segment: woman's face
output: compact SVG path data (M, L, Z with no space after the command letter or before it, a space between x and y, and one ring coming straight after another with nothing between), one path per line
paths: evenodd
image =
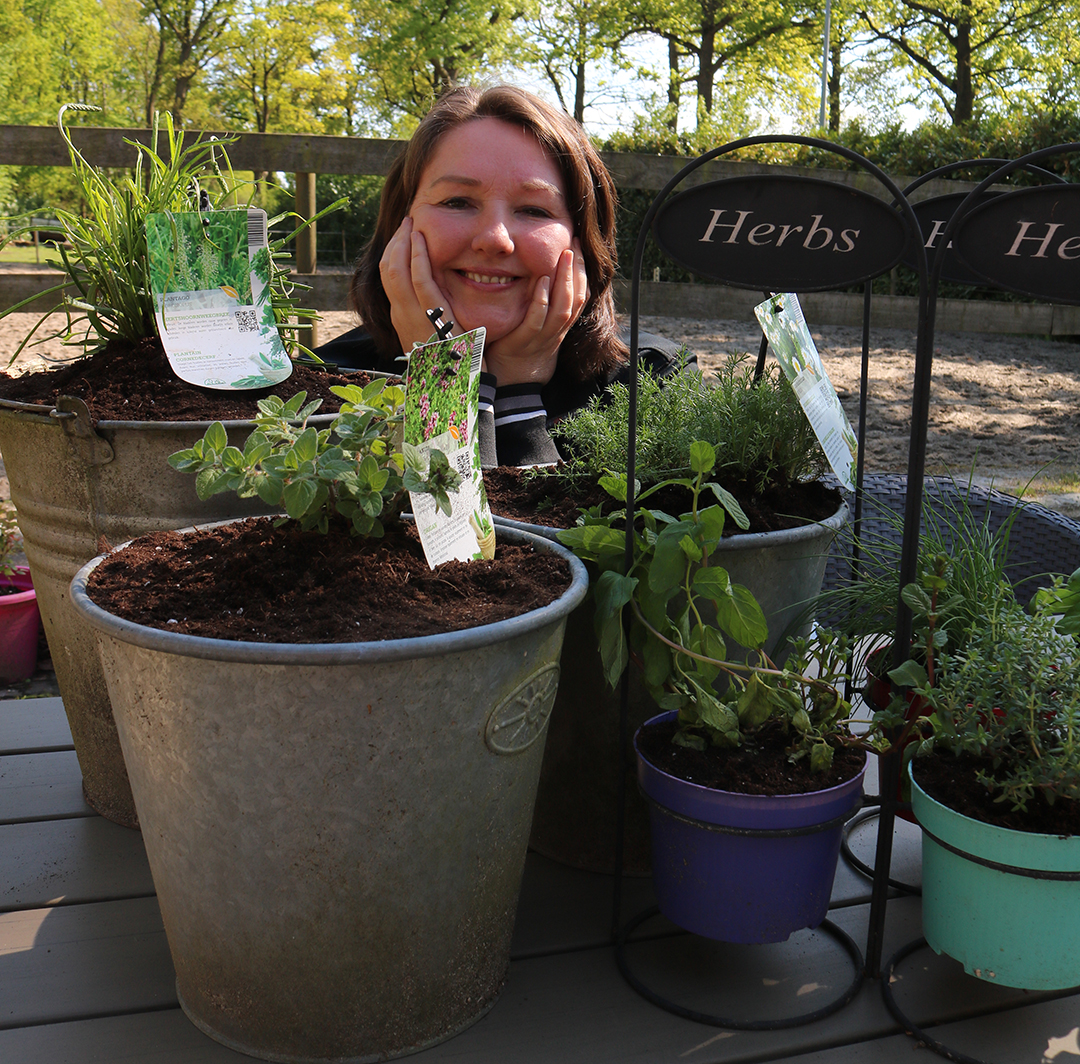
M479 118L461 124L443 137L422 174L410 211L415 231L424 234L434 282L449 296L459 328L486 327L489 344L511 333L523 320L539 277L553 278L560 253L571 246L574 234L561 174L530 131L496 118Z

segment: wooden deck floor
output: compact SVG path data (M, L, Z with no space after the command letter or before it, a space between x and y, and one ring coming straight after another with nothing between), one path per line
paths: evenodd
M59 698L0 701L0 1064L218 1064L249 1059L208 1039L187 1021L176 1002L173 971L140 835L99 818L82 802L79 773ZM705 1064L780 1060L798 1056L804 1064L893 1064L937 1060L899 1030L882 1002L879 984L869 981L846 1009L809 1026L762 1032L729 1031L681 1019L646 1002L620 977L608 939L612 884L610 878L578 872L530 854L519 909L509 981L492 1012L464 1033L414 1058L423 1064L602 1064ZM844 951L822 932L801 932L781 946L738 947L704 942L651 920L627 954L638 976L690 1008L746 1018L774 1018L811 1011L837 995L853 974ZM1067 1064L1079 1057L1080 997L1045 997L986 985L965 975L957 964L923 950L902 963L893 986L902 1009L939 1039L962 1052L1001 1064ZM830 918L864 947L869 906L869 883L841 863ZM885 956L921 934L918 898L898 896L889 904ZM892 874L905 882L919 880L917 829L900 825ZM651 903L651 886L644 879L625 882L625 914L631 916ZM852 848L867 859L872 854L875 827L872 820L853 833Z

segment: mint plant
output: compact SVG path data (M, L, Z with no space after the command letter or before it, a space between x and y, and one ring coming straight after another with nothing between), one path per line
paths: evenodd
M576 528L559 532L559 540L601 571L593 584L596 629L606 678L614 689L632 658L640 668L646 688L661 709L678 711L677 744L702 749L709 745L732 747L754 742L755 734L768 720L779 720L791 737L790 760L808 757L813 771L830 767L835 745L848 740L846 725L851 709L835 686L844 674L848 648L843 637L823 634L820 643L798 641L786 667L777 667L761 649L769 635L765 616L749 588L731 582L727 570L710 561L729 518L745 529L749 522L735 498L709 478L718 460L715 447L699 439L690 445L688 465L692 476L669 479L641 492L633 536L633 563L624 574L626 509L600 516L596 508L584 515ZM663 489L678 485L691 491L691 510L676 517L647 507L648 499ZM626 504L626 477L608 474L599 481L607 493ZM728 640L753 653L756 663L729 660ZM805 675L813 659L821 669L817 678Z
M441 451L432 450L428 461L419 449L401 441L405 394L401 387L379 378L364 386L333 386L332 391L345 401L330 427L321 429L307 425L307 419L318 409L321 399L306 403L305 391L284 402L274 395L259 401L255 427L242 448L229 445L225 426L216 421L193 447L175 453L168 458L173 469L196 474L196 490L201 500L231 490L243 498L258 496L266 505L283 507L287 518L300 522L301 529L327 533L336 514L347 521L352 535L378 538L399 518L411 491L431 494L442 511L450 514L449 492L456 491L462 480Z

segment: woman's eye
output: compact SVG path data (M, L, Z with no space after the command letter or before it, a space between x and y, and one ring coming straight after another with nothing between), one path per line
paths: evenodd
M460 197L452 197L442 201L442 206L446 207L453 210L461 210L466 209L471 205L467 199Z
M536 206L531 206L522 208L522 213L523 213L533 217L542 218L551 218L551 213L544 208Z

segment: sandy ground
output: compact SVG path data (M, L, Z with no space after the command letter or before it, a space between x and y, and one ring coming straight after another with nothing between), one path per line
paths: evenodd
M974 465L976 478L1014 492L1035 476L1029 495L1044 504L1080 516L1080 345L1068 342L967 333L937 335L935 342L934 377L928 433L928 471L948 471L965 480ZM909 442L914 333L879 329L871 338L868 397L867 470L878 472L905 472ZM696 352L704 370L718 365L730 351L757 351L760 336L755 323L652 317L642 319L642 328L685 344ZM812 330L828 372L856 425L862 344L859 329L827 327ZM0 352L12 352L36 319L35 315L15 314L0 320ZM69 354L55 341L22 354L12 368L14 372ZM327 313L319 325L320 343L354 326L351 313ZM0 478L0 498L7 498L7 482Z

